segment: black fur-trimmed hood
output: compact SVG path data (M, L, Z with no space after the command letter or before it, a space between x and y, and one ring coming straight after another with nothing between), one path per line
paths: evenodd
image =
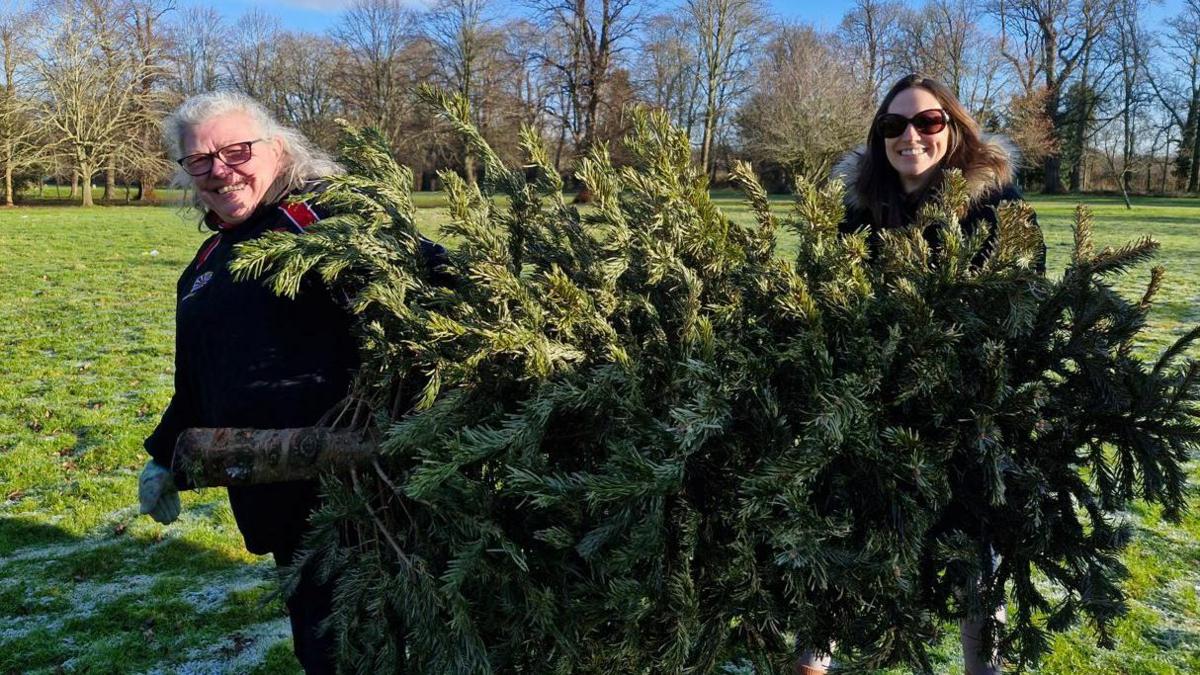
M978 201L1013 184L1015 180L1015 169L1018 163L1018 152L1007 138L997 135L983 135L984 155L971 167L964 171L968 193L973 203ZM841 179L846 187L845 199L848 206L865 209L869 201L865 193L862 174L866 156L866 146L862 145L844 156L833 168L832 177Z

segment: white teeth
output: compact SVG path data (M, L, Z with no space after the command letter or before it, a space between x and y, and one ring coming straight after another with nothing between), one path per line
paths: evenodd
M902 156L914 156L925 152L924 148L906 148L901 150L899 154Z
M245 183L239 183L237 184L227 185L220 188L217 191L218 194L224 194L238 190L239 190L245 187Z

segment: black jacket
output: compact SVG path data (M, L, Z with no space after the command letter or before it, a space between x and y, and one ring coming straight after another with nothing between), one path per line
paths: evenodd
M180 277L177 288L174 395L157 428L145 442L145 448L159 464L171 466L176 438L184 429L194 427L286 428L310 426L346 396L358 356L350 331L350 317L323 286L307 283L294 300L278 296L258 281L235 282L228 268L234 245L275 229L300 233L321 215L304 203L263 205L241 225L221 228L202 244L195 258ZM304 527L306 518L316 503L316 488L310 481L229 488L232 509L249 551L262 554L293 544Z
M228 268L234 245L275 229L300 234L323 214L303 202L262 205L246 222L219 230L202 244L195 258L180 277L177 288L175 373L174 395L156 430L145 440L145 448L160 465L171 466L176 438L185 429L193 427L225 427L270 429L312 426L347 395L358 357L348 312L320 282L306 279L296 299L278 296L257 280L235 282ZM231 507L249 550L259 554L294 547L316 502L316 482L304 481L229 488ZM431 267L445 259L444 248L423 240L422 251Z
M974 265L981 265L993 251L997 237L997 209L1003 202L1024 200L1014 183L1013 166L1013 150L1002 140L995 136L984 141L991 160L987 166L965 173L969 201L966 212L960 216L959 221L965 235L971 237L981 221L990 225L990 233L973 259ZM866 227L872 233L867 240L871 250L876 251L879 245L878 233L887 227L876 223L869 205L869 197L864 193L861 172L864 161L865 148L859 148L842 159L834 170L834 177L841 178L846 186L845 200L846 214L838 230L843 234L849 234ZM920 202L906 202L893 207L901 209L900 221L906 224L915 221ZM927 241L935 248L940 245L937 227L931 227L923 233ZM1039 272L1045 272L1045 246L1037 263ZM1039 227L1035 215L1031 225Z

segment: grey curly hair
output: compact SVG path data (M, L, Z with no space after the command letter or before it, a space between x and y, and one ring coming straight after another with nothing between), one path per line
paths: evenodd
M283 165L280 173L265 197L273 201L290 192L300 189L306 184L324 177L344 173L344 169L296 129L280 124L260 102L245 94L229 91L214 91L191 96L163 120L162 127L163 139L172 160L182 157L182 137L186 129L221 115L240 112L251 118L260 128L262 139L277 139L281 143L283 154ZM190 187L192 178L180 167L175 172L172 183L180 187ZM197 196L192 201L197 207L201 206Z

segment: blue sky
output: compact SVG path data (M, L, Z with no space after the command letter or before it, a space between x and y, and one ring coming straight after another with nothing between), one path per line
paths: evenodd
M200 0L182 0L182 5L211 4L227 16L234 17L253 7L258 7L279 18L287 28L322 32L336 20L338 14L347 3L343 0L235 0L219 3ZM830 28L836 25L848 8L853 5L853 0L822 0L816 3L805 0L767 0L775 12L784 18L809 22L823 28ZM418 0L414 0L412 4L423 4Z
M348 3L343 0L228 0L220 3L201 0L182 0L182 5L201 4L210 4L217 7L224 14L232 18L253 7L258 7L278 17L286 28L322 32L335 22L340 11ZM820 29L829 29L835 27L850 6L854 5L854 0L768 0L768 3L781 18L809 23ZM1182 4L1183 0L1160 0L1147 12L1151 21L1160 21L1173 15ZM419 0L410 0L415 4L429 4ZM908 0L909 4L921 3Z

